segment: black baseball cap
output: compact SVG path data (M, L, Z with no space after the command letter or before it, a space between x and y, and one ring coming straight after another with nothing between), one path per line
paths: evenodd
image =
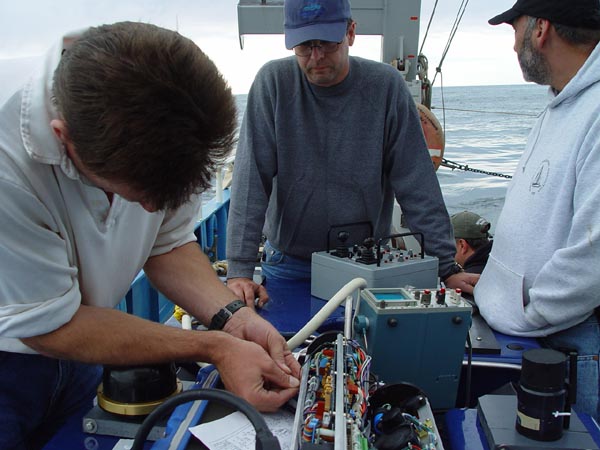
M600 0L518 0L510 9L494 17L487 22L492 25L498 25L502 23L512 24L514 20L523 15L538 18L542 18L554 23L577 28L594 29L600 29Z

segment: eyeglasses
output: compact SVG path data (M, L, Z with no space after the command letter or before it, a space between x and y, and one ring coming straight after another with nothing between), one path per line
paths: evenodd
M325 54L333 53L337 51L341 42L320 41L316 41L308 41L304 43L298 45L293 48L294 51L297 56L306 57L311 56L314 48L321 50Z

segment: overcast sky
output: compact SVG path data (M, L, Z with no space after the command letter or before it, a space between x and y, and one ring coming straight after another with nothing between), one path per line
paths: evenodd
M150 22L171 29L176 29L182 34L194 40L213 60L229 82L235 94L247 93L256 71L269 59L291 55L284 47L283 36L246 36L244 50L240 49L237 28L237 0L62 0L58 1L40 0L0 0L0 102L4 91L18 87L24 77L14 76L30 69L32 57L42 55L64 32L99 24L127 20ZM470 0L458 32L443 65L443 81L445 86L519 84L523 81L513 48L513 29L507 25L493 27L487 24L487 19L511 7L515 0ZM436 14L423 52L429 59L431 79L439 62L460 4L462 0L439 0ZM350 54L375 59L379 57L380 39L372 36L358 36ZM421 40L432 10L435 0L422 0L421 21ZM360 33L360 23L356 31Z

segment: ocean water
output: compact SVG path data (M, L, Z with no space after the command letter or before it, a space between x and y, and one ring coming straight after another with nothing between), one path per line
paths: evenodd
M548 87L531 84L506 86L462 87L444 88L445 122L446 145L444 155L446 159L477 169L486 171L512 175L523 152L529 132L548 102ZM476 212L492 223L492 233L504 201L505 193L510 180L506 178L440 167L438 177L449 214L467 210ZM442 105L442 97L439 89L434 88L432 109L440 121L443 122Z
M512 175L525 146L527 137L538 116L543 110L548 101L547 87L530 84L495 86L448 87L442 89L434 86L432 104L432 110L444 128L446 141L444 158L470 168L501 174ZM492 233L504 201L505 192L510 180L506 178L467 171L450 169L442 166L437 172L438 178L449 214L467 210L475 212L486 218L492 225ZM237 95L236 99L241 121L245 108L247 95Z

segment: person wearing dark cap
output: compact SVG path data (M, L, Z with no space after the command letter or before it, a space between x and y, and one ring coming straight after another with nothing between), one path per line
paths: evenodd
M454 262L455 249L450 222L424 138L415 104L400 73L390 65L349 56L349 47L354 44L356 29L348 0L286 0L284 4L285 22L285 44L296 56L268 62L258 73L250 90L237 148L228 222L227 248L228 264L228 287L253 305L256 286L252 279L262 233L267 236L262 267L267 278L310 279L312 252L325 250L330 226L370 221L376 238L390 234L394 198L401 204L409 229L425 234L429 254L439 257L439 274L449 287L458 287L470 292L478 276L464 273ZM259 305L268 299L264 289L259 297Z
M574 349L579 353L577 409L599 420L599 388L600 330L595 312L600 304L600 186L597 179L600 169L600 3L596 0L519 0L507 11L491 19L489 24L509 23L515 30L515 49L525 80L549 86L550 101L533 128L509 188L495 231L493 249L475 291L475 299L484 318L492 328L511 335L539 337L544 345L559 349Z
M451 216L451 222L453 227L456 246L456 250L455 261L462 266L465 272L481 274L487 262L492 246L492 241L489 232L491 224L487 220L475 213L468 211L464 211Z

